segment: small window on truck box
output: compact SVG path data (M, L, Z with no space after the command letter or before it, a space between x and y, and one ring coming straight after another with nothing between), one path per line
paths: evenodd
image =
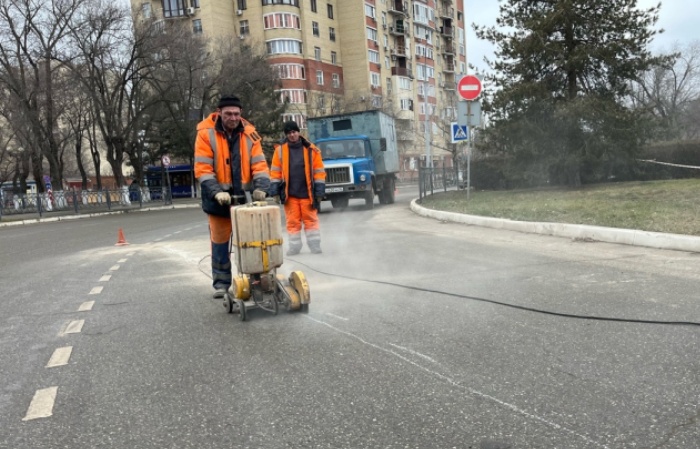
M350 130L352 129L352 124L350 119L345 119L341 120L333 121L333 131L337 131Z

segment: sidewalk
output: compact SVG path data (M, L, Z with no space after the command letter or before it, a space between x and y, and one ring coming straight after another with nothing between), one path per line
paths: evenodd
M118 210L99 210L78 214L71 210L48 212L44 213L44 217L40 218L37 212L22 214L15 214L3 215L0 221L0 227L14 226L39 223L62 221L81 219L105 215L110 215L141 212L159 210L196 207L201 207L199 198L180 198L173 200L172 204L165 205L161 202L153 202L146 206L139 208L129 208Z

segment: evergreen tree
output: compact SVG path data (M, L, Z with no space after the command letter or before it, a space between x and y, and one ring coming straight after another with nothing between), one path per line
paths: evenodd
M653 30L661 5L644 10L637 9L637 0L503 0L496 28L475 27L477 36L494 44L497 48L495 61L487 61L494 73L485 84L495 86L490 102L484 108L491 113L491 125L487 132L489 150L500 154L505 162L504 173L518 185L564 184L574 186L622 175L633 166L634 157L643 143L648 125L640 112L629 107L630 84L639 74L662 61L651 55L647 45L659 31Z

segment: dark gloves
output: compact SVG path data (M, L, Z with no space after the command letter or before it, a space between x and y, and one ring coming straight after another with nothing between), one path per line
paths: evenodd
M325 194L325 183L314 182L313 192L313 196L316 198L322 198Z

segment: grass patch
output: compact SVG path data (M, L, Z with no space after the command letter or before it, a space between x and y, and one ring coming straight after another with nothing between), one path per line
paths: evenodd
M431 209L524 221L571 223L679 234L700 235L700 202L697 197L700 191L700 179L684 179L680 180L637 182L591 185L578 189L557 189L502 191L472 191L467 201L466 191L439 192L424 199L422 205Z

